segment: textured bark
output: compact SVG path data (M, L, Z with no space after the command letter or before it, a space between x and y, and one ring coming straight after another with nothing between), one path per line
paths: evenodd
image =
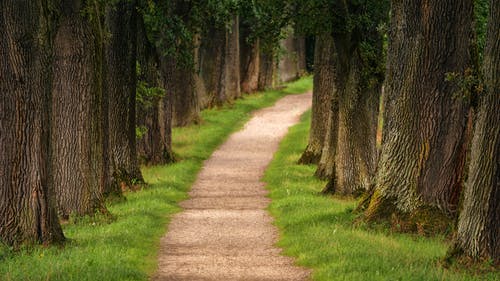
M162 97L146 97L136 105L137 109L136 113L138 126L144 127L146 131L142 137L138 141L137 146L138 156L141 161L146 164L163 164L173 162L174 158L171 145L171 95L167 95ZM147 87L156 88L164 88L159 67L159 59L155 47L148 41L144 27L143 19L138 19L138 60L141 67L141 74L139 79L147 84ZM168 110L166 113L165 108Z
M467 185L464 192L463 206L458 224L457 243L467 256L492 260L498 265L500 261L500 244L499 240L500 232L500 129L499 123L500 117L500 2L491 0L486 46L483 67L483 73L485 84L485 93L481 96L472 143Z
M338 92L334 87L330 103L330 109L328 114L327 129L323 146L320 160L318 164L318 167L315 173L315 176L321 179L331 179L333 184L336 177L334 173L336 172L335 163L335 157L337 153L338 131L339 113ZM327 193L333 190L333 188L328 186L322 192Z
M328 120L331 108L331 101L335 88L334 79L335 75L334 70L334 47L333 38L328 34L317 36L316 44L314 69L313 90L312 113L310 134L308 144L304 152L299 160L300 164L317 164L320 160L327 130Z
M137 14L135 1L121 0L112 5L108 5L106 13L106 26L110 37L107 42L106 49L106 90L109 100L109 107L108 114L110 169L112 181L105 193L121 193L120 187L131 187L135 181L143 182L143 178L137 162L136 135L136 91L137 29Z
M240 81L240 55L239 32L239 15L234 15L232 19L230 28L226 30L225 67L224 71L225 85L225 100L231 101L240 97L241 96Z
M200 49L199 66L199 74L203 81L205 95L202 99L201 103L204 108L208 107L219 106L228 101L231 101L241 96L240 83L240 64L239 23L238 16L234 16L230 28L212 23L209 25L208 29L202 37Z
M386 219L395 214L402 214L418 219L419 213L426 212L437 218L442 215L455 213L460 192L465 156L465 135L468 105L464 100L457 97L461 92L456 82L445 81L446 72L464 73L470 66L471 57L469 53L471 38L472 0L447 1L436 1L405 0L392 2L390 40L388 55L388 67L385 88L385 107L382 151L377 173L375 190L365 214L369 220L376 219ZM430 217L424 214L424 227L433 227Z
M225 86L224 82L226 44L226 33L225 28L217 27L211 23L201 40L199 60L199 70L198 72L203 81L205 91L205 94L201 102L203 108L208 108L221 105L225 102L224 97Z
M329 184L330 191L343 195L353 195L362 193L368 190L375 172L376 162L376 134L379 100L382 84L374 82L373 85L368 85L363 74L366 70L359 53L359 49L353 53L349 53L349 43L341 47L342 43L337 42L336 49L341 62L337 64L336 87L338 91L339 103L339 109L337 153L335 159L335 181Z
M99 210L104 210L102 194L107 184L108 172L106 147L105 114L103 91L103 65L102 30L99 17L95 18L91 21L82 15L81 10L85 7L99 7L91 3L82 3L78 1L69 1L64 3L59 26L55 37L54 48L54 80L52 86L53 97L52 106L52 131L51 140L53 156L52 166L53 176L53 182L56 190L59 213L65 219L71 214L82 215L92 215ZM93 11L97 17L98 12Z
M276 61L273 54L267 53L261 50L260 55L259 75L258 80L258 90L264 90L272 88L275 86L275 79L277 68Z
M172 102L167 105L172 115L171 121L173 126L186 126L193 123L198 123L200 119L200 91L197 87L199 84L199 79L196 70L198 67L196 64L198 60L198 42L199 35L195 34L189 41L182 44L190 51L193 58L193 64L188 64L179 59L179 52L165 56L161 55L160 60L160 69L163 77L162 78L166 92L166 98ZM193 8L193 2L177 0L170 3L170 9L171 13L182 20L186 25L190 25L190 14Z
M259 39L255 39L255 41L251 43L247 41L249 33L249 28L241 24L240 25L240 63L241 91L245 93L250 93L254 92L258 90L258 83L260 63L260 44Z
M52 1L38 1L6 0L0 2L0 83L0 234L0 243L16 247L24 244L41 243L45 245L63 241L64 237L56 214L54 192L50 177L49 121L50 115L50 82L52 78L50 64L51 43L50 30L53 24L46 5L53 5Z
M196 73L192 67L179 64L175 58L171 57L160 57L162 78L166 92L166 99L171 99L171 103L165 101L165 106L170 107L168 111L164 106L165 112L170 111L172 115L171 121L173 126L185 126L199 121L200 104L198 99L199 95L196 87L197 81Z

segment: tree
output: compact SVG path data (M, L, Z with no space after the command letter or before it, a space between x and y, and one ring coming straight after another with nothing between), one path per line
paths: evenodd
M53 176L52 181L56 190L59 215L67 219L71 214L82 215L93 215L97 211L106 211L103 202L103 193L108 184L109 170L106 135L107 111L107 101L103 87L104 34L102 24L103 7L93 0L81 1L65 1L62 5L61 16L54 40L54 77L58 77L52 82L52 129L51 140L53 157L51 170Z
M110 164L112 181L109 186L114 187L107 192L121 193L120 186L132 186L134 182L144 182L137 162L136 139L136 94L137 82L136 71L137 49L137 1L121 0L110 4L106 8L106 18L105 22L109 37L106 43L106 92L109 102L108 119Z
M490 7L486 45L484 57L483 70L485 89L480 99L471 150L470 163L467 180L467 184L464 191L463 204L458 224L456 247L461 250L468 256L475 258L492 259L497 265L500 260L500 244L498 238L500 234L499 230L500 212L500 129L498 122L500 118L500 2L491 0Z
M202 33L200 47L199 72L203 82L205 96L202 103L204 107L208 107L219 106L228 101L232 101L241 95L240 87L239 28L239 18L236 14L235 16L220 17L214 16L208 18L206 25L207 26ZM236 9L232 7L227 7L229 13Z
M331 107L335 86L334 80L335 76L334 67L335 62L334 57L335 53L333 39L331 35L327 33L316 36L315 44L314 61L313 95L311 124L308 144L304 152L299 160L300 164L318 164L322 158L322 152L328 130L337 130L338 123L331 120L332 114L338 115L337 111L334 113L331 112ZM330 161L326 154L319 169L318 175L324 177L326 173L326 164L334 162L334 155ZM329 144L326 153L331 152ZM329 142L332 136L330 131ZM332 144L335 150L336 144Z
M138 75L137 96L137 121L139 134L137 148L139 158L145 163L150 164L163 164L175 161L171 145L171 95L166 95L159 67L160 61L158 51L152 42L148 39L146 28L144 24L143 13L140 13L140 17L138 21L138 60L137 71Z
M329 73L315 69L318 81L322 80L331 81L331 85L325 84L332 103L333 112L325 114L324 110L330 106L322 107L315 103L313 109L312 128L309 145L303 155L302 162L319 162L317 176L331 179L324 191L346 195L350 195L365 191L369 186L375 170L376 156L376 128L381 84L384 77L383 63L384 59L381 28L386 22L388 11L388 1L295 1L294 18L298 29L304 33L316 35L319 49L324 42L319 41L329 35L333 38L330 50L323 53L323 57L314 59L318 61L330 61L332 65L328 67ZM315 84L314 99L322 99L323 91L319 84ZM319 133L321 125L327 127L326 136ZM328 125L320 118L329 115ZM321 144L321 137L325 138ZM325 74L329 77L320 77Z
M282 54L281 53L279 64L278 62L279 78L279 82L288 82L297 79L305 73L305 37L297 34L292 28L288 28L285 32L289 35L280 42Z
M258 83L260 64L260 42L258 38L252 41L250 37L250 28L240 21L240 67L241 87L241 91L245 93L251 93L257 91L258 87Z
M426 228L437 228L446 227L446 218L456 213L461 186L466 150L466 126L468 103L460 97L460 85L454 81L444 81L448 73L465 73L471 66L470 46L472 33L472 0L447 1L426 1L408 0L392 2L390 39L388 53L388 62L385 86L385 106L383 136L381 156L376 177L375 188L365 215L368 220L388 219L392 217L402 221L409 221L408 228L426 231Z
M41 243L45 245L65 241L56 213L54 190L50 180L50 162L51 158L49 145L50 123L50 90L52 75L50 66L51 42L51 29L54 24L53 12L48 9L48 5L54 5L53 1L0 1L0 28L2 32L0 36L0 96L0 184L0 242L17 247L23 244Z

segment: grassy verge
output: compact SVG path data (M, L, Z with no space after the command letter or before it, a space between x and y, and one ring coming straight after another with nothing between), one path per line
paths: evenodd
M112 204L108 208L117 219L111 223L104 223L94 219L83 219L77 223L64 226L65 235L69 240L65 247L36 248L14 253L0 246L0 280L59 280L63 281L76 280L120 280L147 280L156 268L156 259L160 240L172 215L180 210L177 203L187 197L187 193L203 163L220 144L233 132L240 128L250 117L251 111L271 105L280 98L288 94L305 92L312 87L312 79L308 77L289 84L286 89L253 94L237 101L232 105L216 109L202 111L203 124L184 128L173 129L173 149L181 161L171 165L150 167L143 168L143 176L150 185L139 192L128 194L126 201Z
M325 183L313 177L315 166L296 165L297 161L306 146L310 119L310 111L303 116L301 123L291 129L267 170L264 181L268 183L267 187L273 200L269 208L274 217L282 235L278 245L284 248L285 254L296 257L299 264L313 269L313 280L347 280L351 281L382 280L400 280L404 281L419 280L448 280L452 281L467 280L500 280L500 273L475 274L454 269L447 270L438 265L438 261L445 255L448 246L441 237L426 238L405 234L398 234L359 227L353 227L352 222L354 216L351 212L356 205L355 201L320 195L319 193Z

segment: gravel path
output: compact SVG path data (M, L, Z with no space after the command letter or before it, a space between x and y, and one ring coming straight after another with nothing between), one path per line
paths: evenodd
M190 198L180 204L185 210L174 216L168 228L168 233L162 238L159 259L159 268L153 280L215 280L219 281L226 280L307 280L309 275L307 270L293 265L293 259L279 255L281 250L274 245L278 238L278 231L272 224L272 218L265 209L270 201L261 179L265 170L290 126L298 122L300 115L311 106L311 94L289 95L278 101L274 106L257 111L241 131L233 134L204 164L190 193Z

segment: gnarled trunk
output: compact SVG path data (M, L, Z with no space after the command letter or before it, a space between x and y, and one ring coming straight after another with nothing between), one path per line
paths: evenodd
M410 227L444 227L442 214L452 214L456 212L461 185L465 156L465 135L468 105L459 95L461 90L455 81L445 81L446 73L464 73L470 66L470 54L472 7L472 0L433 0L424 2L416 0L406 0L392 2L390 40L388 54L388 67L385 88L385 107L382 151L376 178L376 188L365 214L369 220L390 218L394 214L401 214L410 219Z
M308 144L304 152L299 160L300 164L316 164L320 161L325 140L331 107L331 101L335 88L334 80L335 76L334 69L334 45L332 36L329 34L323 34L316 37L315 50L313 88L312 112L311 125Z
M99 11L91 10L96 17L91 21L82 15L81 10L85 7L99 7L93 3L75 1L64 2L61 21L56 34L54 45L54 78L52 89L53 94L52 109L53 114L51 139L53 156L52 162L53 182L56 190L58 207L60 215L65 218L72 214L81 215L92 215L98 210L103 210L103 192L107 184L108 172L107 158L105 125L103 121L106 114L103 90L103 64L102 35L103 31L100 25Z
M37 243L48 244L64 241L64 237L56 214L54 192L50 177L50 151L49 147L50 121L50 89L52 76L50 63L51 47L50 31L53 24L46 5L55 5L52 1L16 0L6 0L0 2L0 79L0 229L0 242L15 247L25 244Z
M500 117L500 2L491 0L490 5L489 23L483 67L483 73L485 85L485 91L481 97L473 136L467 185L464 192L463 205L458 224L457 245L469 256L475 258L492 259L496 265L500 262L500 244L499 240L500 232L500 129L499 123Z
M106 90L109 102L108 118L109 124L108 128L110 163L110 169L112 180L108 193L121 193L120 186L132 186L135 181L143 182L142 175L137 162L136 137L136 90L137 28L137 14L135 1L121 0L107 7L106 16L106 24L110 37L107 42L106 49Z

